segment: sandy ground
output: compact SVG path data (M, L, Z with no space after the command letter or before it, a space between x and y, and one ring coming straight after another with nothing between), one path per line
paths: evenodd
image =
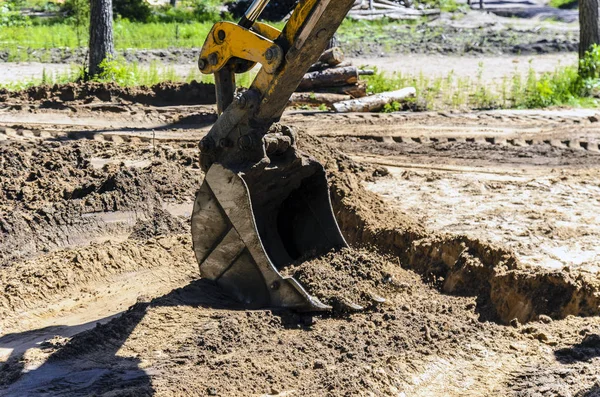
M340 145L346 152L355 153L358 159L370 161L389 167L391 177L367 183L369 189L382 195L402 211L414 214L424 226L441 232L448 231L461 233L510 246L525 264L550 268L581 268L596 274L600 260L597 244L600 240L598 162L600 158L600 126L588 120L598 120L597 112L582 110L573 112L550 111L544 112L512 111L469 114L446 114L442 118L434 115L419 122L409 117L390 130L390 118L382 116L363 124L354 121L350 140L341 133L333 133L329 124L320 122L319 134Z
M567 66L577 63L577 53L562 53L531 56L503 56L483 55L475 57L467 56L433 55L426 55L412 54L363 58L348 58L352 63L358 66L374 67L389 74L396 73L415 75L422 73L425 77L445 77L452 72L457 78L466 77L477 79L479 72L483 81L499 82L504 78L510 79L515 73L525 77L531 68L537 73L553 72L558 66ZM0 84L5 84L30 81L32 79L41 81L44 71L49 76L59 76L69 73L73 70L73 66L64 64L42 63L0 63ZM172 69L176 75L183 79L192 74L197 74L197 67L194 63L166 65L158 69Z
M553 72L557 67L577 64L577 53L564 53L562 54L548 54L532 56L490 56L466 57L443 55L431 55L409 54L398 56L391 56L360 58L353 58L352 62L357 65L374 67L389 74L398 73L409 75L421 75L432 78L448 76L452 72L456 78L468 78L477 79L480 73L482 81L499 82L504 78L510 79L515 74L526 76L530 69L538 73Z
M597 270L599 164L598 117L596 110L526 112L347 114L289 111L282 121L304 131L299 144L323 163L329 175L333 206L344 235L354 248L296 265L288 270L312 293L327 302L344 297L366 303L375 294L386 298L386 303L371 302L362 313L312 316L276 310L246 310L199 277L188 231L189 211L203 176L197 164L197 143L214 121L213 106L145 106L120 100L36 101L12 98L0 106L0 232L0 362L0 395L226 395L253 395L556 396L593 396L599 394L600 298Z

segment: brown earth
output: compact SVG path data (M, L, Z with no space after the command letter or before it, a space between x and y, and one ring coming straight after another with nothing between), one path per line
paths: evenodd
M214 104L216 101L214 85L200 82L193 81L189 83L162 82L150 87L143 86L137 87L122 87L114 83L101 83L95 82L56 84L52 86L44 85L32 87L19 91L11 91L0 88L0 102L8 102L15 104L40 101L43 108L64 109L71 103L88 103L96 101L110 102L119 100L155 106L174 105L183 105ZM108 110L119 111L114 108Z
M278 310L247 311L199 278L187 230L192 199L203 178L197 164L196 142L205 132L212 113L204 107L159 108L112 102L117 112L74 102L69 108L51 110L34 101L8 98L0 114L0 233L0 315L0 395L370 395L423 396L440 395L591 396L600 394L598 359L600 352L599 284L597 275L569 269L547 270L523 265L516 252L501 243L490 244L482 235L427 230L415 215L363 187L394 178L381 163L412 161L412 166L463 166L564 167L567 172L597 167L598 154L560 146L513 145L494 151L470 128L475 124L494 137L526 134L579 144L594 134L593 114L504 114L501 119L481 114L449 117L441 114L351 115L343 117L320 113L288 113L283 120L310 132L301 134L301 148L321 160L328 172L334 211L352 248L286 268L319 298L334 305L349 300L365 307L354 314L339 310L318 317ZM425 142L424 136L439 137L423 131L453 125L446 137L478 137L472 141ZM419 135L422 142L400 143L412 135Z

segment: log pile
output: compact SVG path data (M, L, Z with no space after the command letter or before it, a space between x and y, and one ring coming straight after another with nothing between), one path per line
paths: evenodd
M387 18L393 20L416 20L423 17L434 18L440 15L440 9L421 10L407 7L413 6L411 0L403 0L402 4L398 2L389 0L357 0L355 4L347 16L350 18L360 20L374 20L383 18Z
M382 93L367 97L367 82L359 80L361 75L371 75L375 72L371 70L361 70L344 59L344 54L339 48L335 47L324 52L319 59L304 76L297 89L289 101L292 106L302 105L325 106L337 112L363 112L378 111L384 108L386 104L394 102L403 102L416 96L415 88L408 87L398 91Z
M365 82L360 80L360 76L373 74L373 70L361 70L344 59L344 53L337 47L333 47L322 54L317 63L314 64L305 75L291 99L292 104L324 104L330 106L334 103L345 100L363 97L367 95Z

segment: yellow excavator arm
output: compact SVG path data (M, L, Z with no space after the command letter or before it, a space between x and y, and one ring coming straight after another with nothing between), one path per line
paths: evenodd
M280 270L286 266L346 246L332 211L326 177L322 165L296 149L296 136L291 128L277 124L292 94L311 65L317 61L355 0L300 0L282 31L256 21L269 0L255 0L239 23L219 22L211 30L201 51L198 64L203 73L214 74L217 93L218 120L200 143L200 159L205 178L196 198L191 224L194 249L203 278L211 280L249 307L277 306L305 310L330 310L328 306L307 292L294 278L281 276ZM249 89L236 95L235 74L248 71L258 63L262 66ZM351 310L361 308L350 304Z

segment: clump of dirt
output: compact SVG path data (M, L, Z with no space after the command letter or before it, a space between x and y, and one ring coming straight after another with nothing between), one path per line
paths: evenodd
M41 101L42 107L62 109L65 103L90 103L96 101L108 102L123 101L155 106L212 104L216 103L215 90L214 85L200 82L193 81L189 83L162 82L150 87L143 86L137 87L123 87L113 83L87 82L36 86L20 91L10 91L0 88L0 102L8 102L12 103Z
M136 240L146 240L150 238L162 235L177 234L181 234L189 231L189 227L183 219L176 217L165 211L159 208L155 208L151 218L147 220L138 220L133 227L129 238Z
M358 305L364 308L372 307L382 302L390 293L397 291L397 285L394 278L399 266L375 252L363 249L359 250L346 248L338 252L332 252L326 255L288 267L284 270L286 274L294 277L312 294L323 302L332 306L336 312L343 312L351 309L353 305Z

